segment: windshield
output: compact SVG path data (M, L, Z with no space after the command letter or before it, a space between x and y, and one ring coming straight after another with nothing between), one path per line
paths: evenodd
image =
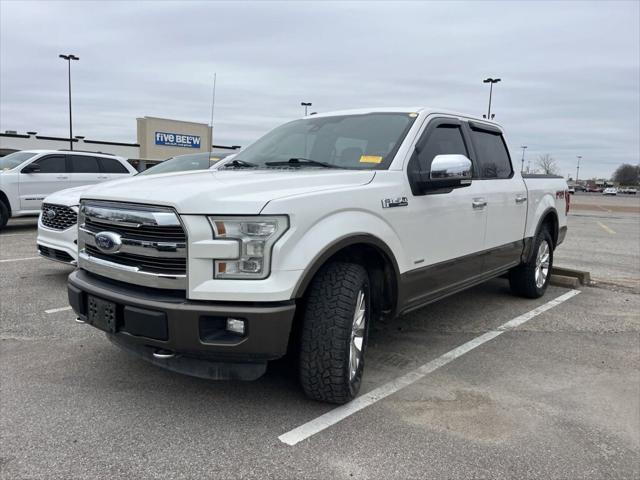
M311 117L290 122L271 131L238 154L226 167L261 168L289 166L299 168L303 167L365 169L378 169L387 168L417 115L413 113L372 113L368 114L324 117Z
M37 153L31 152L18 151L5 156L0 158L0 171L8 170L12 169L16 167L25 161L38 154Z
M206 152L204 153L190 154L173 157L166 160L138 174L139 175L148 175L196 170L204 170L208 169L229 154L212 154Z

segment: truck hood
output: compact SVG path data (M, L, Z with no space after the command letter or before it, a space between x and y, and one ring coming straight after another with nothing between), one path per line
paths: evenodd
M269 170L227 170L186 172L172 175L142 176L121 180L116 183L98 184L81 193L82 199L106 200L170 206L183 214L258 214L269 201L307 193L366 184L373 179L375 171L368 171L321 169L299 170L295 169L285 170L267 169Z

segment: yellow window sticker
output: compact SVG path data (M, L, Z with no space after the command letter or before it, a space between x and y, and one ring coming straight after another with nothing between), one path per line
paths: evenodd
M382 156L381 156L362 155L360 158L359 162L362 163L371 163L378 164L382 162L383 158Z
M418 116L418 113L414 113L416 112L412 113L409 113L409 117L414 118Z

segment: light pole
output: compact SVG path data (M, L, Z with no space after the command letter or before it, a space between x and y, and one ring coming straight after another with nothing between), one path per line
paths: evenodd
M69 114L69 132L70 150L73 150L73 142L72 119L72 113L71 90L71 79L70 66L72 60L78 61L80 57L70 54L67 55L61 54L58 56L68 62L68 92Z
M522 155L521 168L521 172L525 171L524 170L525 151L525 150L529 147L525 145L520 147L522 148Z
M580 162L580 161L582 157L583 156L579 155L577 157L577 163L576 178L575 180L576 184L577 184L579 176Z
M307 116L308 111L308 107L312 106L312 103L310 102L301 102L301 107L302 105L305 109L305 116Z
M491 120L491 108L492 94L492 90L493 84L500 82L502 80L499 78L490 78L490 77L483 80L483 83L489 83L490 85L490 90L489 103L488 108L487 119Z

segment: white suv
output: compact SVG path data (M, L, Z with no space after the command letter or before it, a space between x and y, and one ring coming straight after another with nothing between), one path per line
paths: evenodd
M0 229L5 226L9 218L32 215L36 215L40 212L42 200L51 193L68 188L93 184L133 175L137 171L124 158L108 154L88 152L57 150L26 150L13 153L0 158Z

